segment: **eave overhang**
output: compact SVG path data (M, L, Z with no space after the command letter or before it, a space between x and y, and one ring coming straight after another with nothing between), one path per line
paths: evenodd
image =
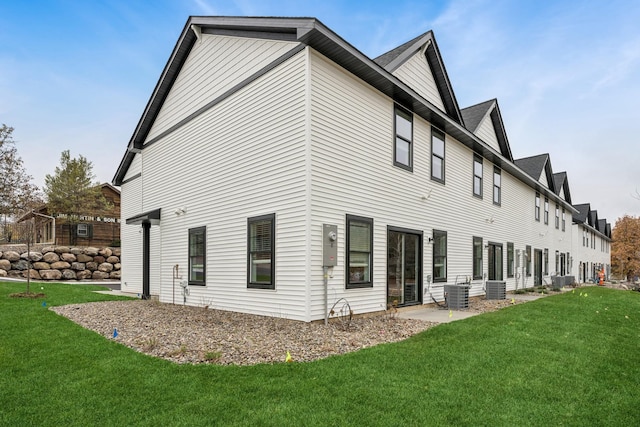
M161 209L158 209L140 214L126 219L126 225L140 225L144 224L159 225L161 217Z
M191 16L188 20L165 67L130 141L124 156L113 179L114 185L120 186L135 154L144 148L143 144L166 97L197 38L191 26L197 26L202 33L225 31L240 35L248 36L252 33L288 35L286 39L292 39L295 33L295 40L312 48L393 100L418 115L527 185L557 201L574 214L575 209L551 191L543 187L508 159L489 146L453 118L443 112L408 86L332 31L315 18L228 17L213 17Z

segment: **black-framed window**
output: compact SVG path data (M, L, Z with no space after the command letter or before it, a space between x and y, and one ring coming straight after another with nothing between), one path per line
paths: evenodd
M514 243L508 241L507 246L507 277L509 278L513 278L514 276Z
M557 204L556 203L555 212L555 228L559 230L560 222L559 205Z
M247 229L248 263L247 288L270 289L275 289L275 213L251 218L248 218Z
M541 203L540 194L538 193L536 193L535 198L535 220L539 222L540 220L540 201Z
M584 248L585 246L586 248L588 239L587 236L587 231L584 227L582 230L582 244Z
M432 127L431 150L432 154L431 163L431 179L443 183L445 182L445 135L440 131Z
M560 253L557 249L555 252L555 274L558 275L560 274Z
M413 122L412 115L408 112L396 106L395 109L395 120L394 124L395 130L394 153L394 165L401 167L408 170L412 170L413 164Z
M526 256L526 276L529 277L531 276L531 272L532 254L532 250L531 246L527 245L525 254Z
M473 269L472 267L473 275L473 279L482 279L483 275L483 238L474 236L473 239Z
M562 225L561 229L564 233L566 226L566 212L564 207L562 210Z
M493 203L497 205L501 205L501 169L495 166L494 166L493 189Z
M188 283L191 285L205 285L206 275L206 227L202 226L203 227L192 228L188 230L188 248L189 252L188 279Z
M447 231L433 230L433 282L443 282L447 280Z
M373 287L372 277L373 255L373 219L350 215L346 215L346 264L347 268L346 281L346 288L352 288Z
M548 248L545 248L544 251L544 268L543 273L544 275L548 275L549 273L549 268L548 270L549 264L549 252Z
M549 202L548 197L545 197L544 208L544 224L548 224L549 222Z
M502 244L497 243L489 242L488 247L488 280L503 280L503 248Z
M483 195L483 158L476 154L474 154L473 167L473 195L482 199Z

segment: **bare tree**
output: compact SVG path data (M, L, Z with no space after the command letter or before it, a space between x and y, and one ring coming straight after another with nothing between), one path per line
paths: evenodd
M31 183L32 177L26 173L21 157L18 154L12 134L14 129L3 123L0 129L0 218L6 231L7 225L7 220L16 216L26 209L29 209L39 198L38 187Z

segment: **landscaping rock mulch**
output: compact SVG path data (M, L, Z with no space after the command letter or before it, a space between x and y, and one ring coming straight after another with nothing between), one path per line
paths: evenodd
M138 351L178 363L212 363L224 365L248 365L284 362L288 351L295 362L306 362L355 351L380 344L400 341L436 325L438 323L409 319L401 319L390 313L361 317L354 317L345 331L345 324L333 318L327 327L321 322L306 323L282 318L252 315L199 307L166 304L155 301L135 300L131 301L115 301L78 304L50 308L55 312L66 317L84 327ZM468 310L480 313L497 310L523 301L502 300L473 299Z
M436 323L402 319L384 315L354 318L346 331L343 324L333 319L327 328L322 322L307 323L274 317L259 316L197 307L167 304L151 301L136 300L132 301L117 301L77 304L50 308L55 312L68 318L82 326L143 353L180 363L201 363L206 362L227 365L251 365L261 363L284 362L288 351L294 361L311 361L353 351L383 343L403 340L434 325Z

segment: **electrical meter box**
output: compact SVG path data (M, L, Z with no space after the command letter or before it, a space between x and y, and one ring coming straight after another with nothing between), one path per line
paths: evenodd
M323 224L323 267L334 267L337 263L337 226L335 225Z

